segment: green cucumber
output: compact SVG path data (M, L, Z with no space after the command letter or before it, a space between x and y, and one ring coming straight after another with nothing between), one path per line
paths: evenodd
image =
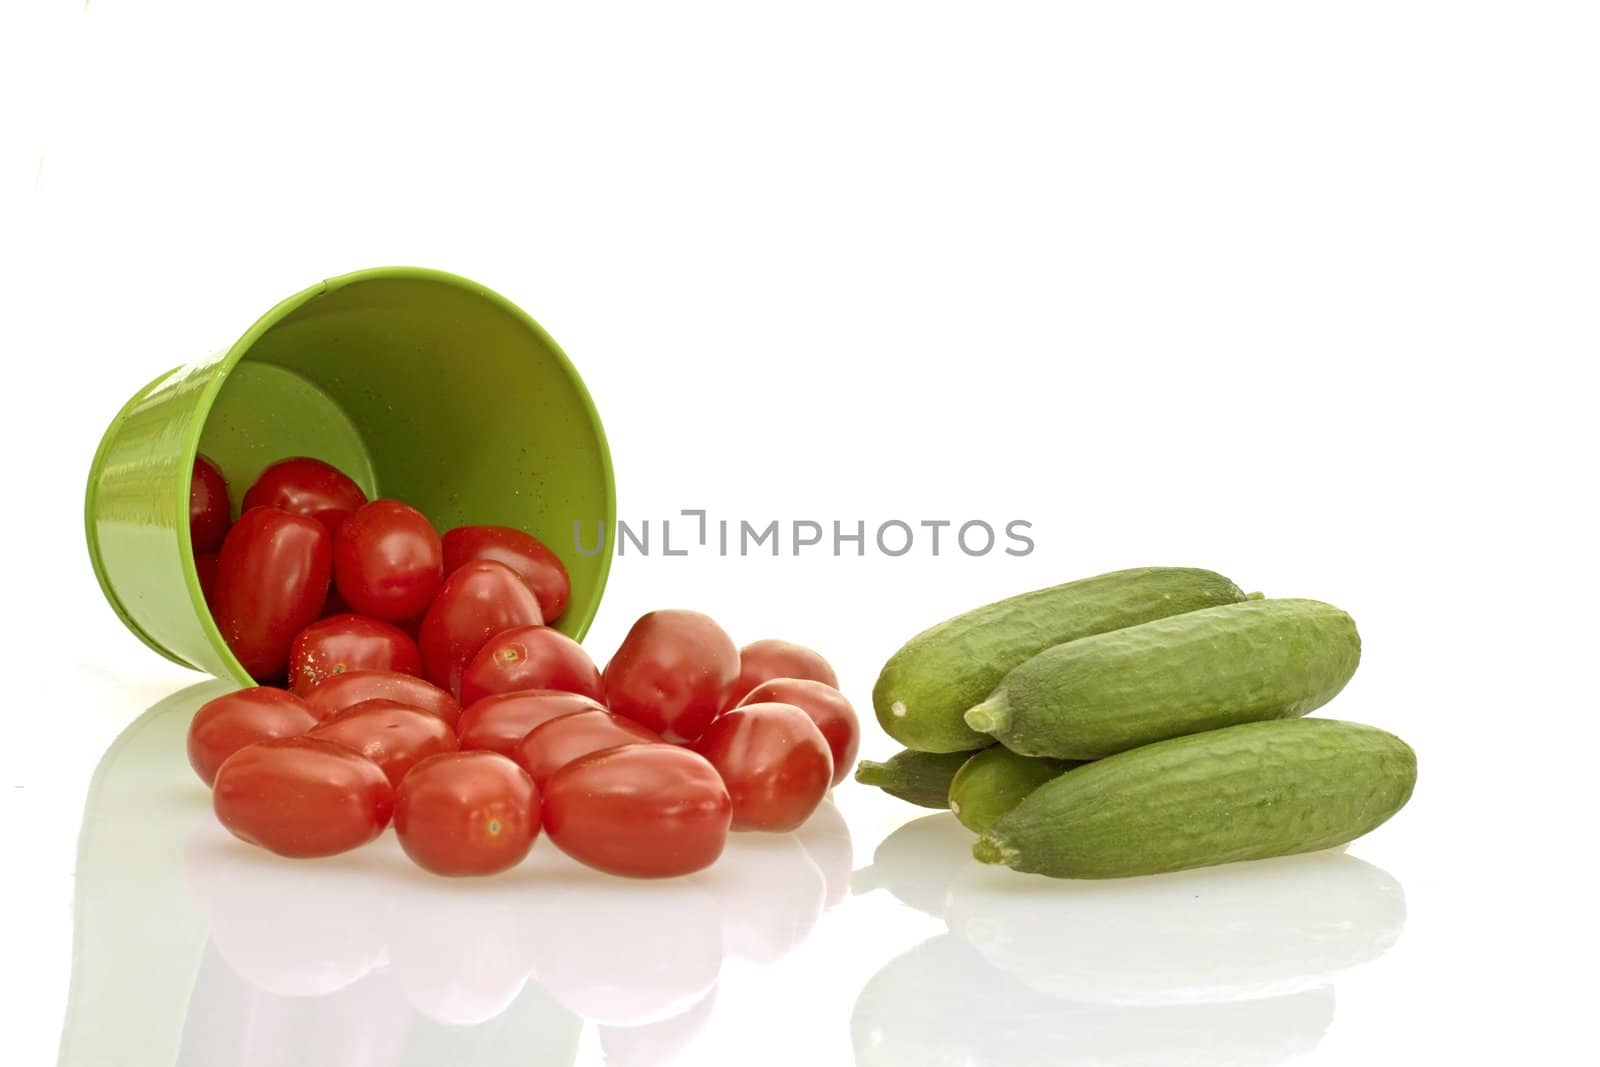
M973 755L965 762L949 785L949 807L961 823L976 833L985 833L997 819L1014 808L1038 787L1081 764L1073 761L1019 755L998 744Z
M1302 716L1331 700L1352 677L1360 658L1360 640L1353 620L1341 610L1314 600L1254 600L1196 611L1082 639L1043 651L1011 671L988 698L965 713L966 723L1022 754L1089 760L1170 738L1247 722Z
M907 748L931 752L968 751L986 746L990 740L967 726L961 715L988 695L1010 670L1044 648L1168 616L1243 600L1244 594L1231 580L1210 571L1188 568L1154 567L1120 571L1023 594L979 608L936 625L912 638L887 661L873 689L873 705L881 727Z
M1408 801L1416 781L1416 754L1399 738L1369 726L1332 720L1304 719L1249 723L1160 742L1096 761L1039 787L976 842L972 853L977 860L1057 877L1098 878L1133 876L1320 850L1351 841L1385 822Z
M969 751L949 753L932 753L904 750L883 762L864 760L858 762L855 773L856 782L877 787L898 798L923 807L942 809L948 808L948 793L952 779L973 753Z

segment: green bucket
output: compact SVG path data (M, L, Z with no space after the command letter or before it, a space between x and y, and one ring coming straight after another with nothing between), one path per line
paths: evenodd
M321 458L353 477L371 497L396 497L422 510L441 531L464 523L520 527L551 546L569 569L573 593L556 627L578 640L586 632L599 605L610 565L610 552L577 553L575 526L613 528L616 494L607 442L592 400L568 358L536 322L500 295L455 275L413 267L364 270L327 280L277 304L222 354L169 371L137 393L111 422L94 457L86 492L86 532L93 565L105 596L130 630L154 650L182 665L253 685L225 643L204 602L190 544L188 502L194 456L202 452L219 466L228 482L236 514L244 491L268 465L293 455Z

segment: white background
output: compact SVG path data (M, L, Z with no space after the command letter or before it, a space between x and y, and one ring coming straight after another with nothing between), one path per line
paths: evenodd
M13 1L0 16L0 258L7 728L0 749L0 835L6 854L0 1039L6 1063L51 1063L58 1047L71 969L75 848L89 775L112 738L147 706L197 679L148 654L100 601L81 542L81 484L99 433L129 393L166 368L225 346L270 304L320 278L365 266L415 262L472 276L522 304L561 342L585 376L608 427L623 516L636 520L700 506L732 518L1032 520L1038 548L1030 557L619 559L589 645L603 659L640 612L665 605L706 609L742 640L781 634L822 648L863 710L878 664L928 622L1007 593L1123 566L1168 562L1215 567L1252 589L1332 600L1358 618L1367 652L1360 674L1328 713L1391 728L1418 749L1422 777L1410 808L1350 851L1404 888L1405 924L1387 953L1337 975L1332 1021L1312 1019L1283 1050L1327 1063L1578 1060L1592 1033L1595 572L1593 382L1600 272L1600 28L1592 5L1547 3L862 4L450 5ZM889 960L947 927L864 882L775 964L731 959L684 1062L896 1062L871 1011L854 1046L849 1021L863 987ZM949 1062L1228 1062L1230 1015L1199 1015L1151 1054L1138 1016L1086 1019L1063 1004L1032 1045L975 1007ZM891 827L919 813L848 785L837 791L860 869ZM1162 951L1140 928L1171 922L1179 891L1111 904L1138 951ZM576 1045L577 1062L629 1062L589 1022ZM1242 883L1271 914L1271 872ZM1040 886L1037 914L1072 903ZM869 726L865 755L894 748ZM525 1047L483 1061L534 1062ZM1233 961L1206 960L1226 987Z

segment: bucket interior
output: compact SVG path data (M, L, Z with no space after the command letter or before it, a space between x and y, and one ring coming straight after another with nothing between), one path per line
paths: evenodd
M459 524L494 524L523 528L555 550L569 570L573 588L571 604L555 626L579 636L593 617L609 560L607 551L584 557L575 548L574 523L582 523L584 544L594 547L596 524L612 519L610 462L593 404L564 355L531 320L493 294L441 276L376 273L342 278L267 324L243 352L223 383L201 431L200 451L218 464L228 481L236 515L243 493L266 466L290 456L313 456L335 465L357 481L369 495L397 498L423 511L441 532Z

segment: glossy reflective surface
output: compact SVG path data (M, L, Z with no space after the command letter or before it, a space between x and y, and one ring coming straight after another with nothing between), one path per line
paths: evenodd
M660 882L618 880L578 866L542 839L522 867L480 882L434 878L406 862L391 832L364 850L324 860L287 862L234 840L211 819L207 794L183 762L183 733L195 708L227 687L207 682L159 703L130 727L104 757L91 788L79 855L75 958L61 1064L127 1063L265 1067L731 1062L755 1032L769 1035L765 1059L785 1063L940 1064L1283 1062L1317 1048L1334 1019L1337 976L1378 958L1400 938L1406 915L1403 889L1384 871L1351 855L1329 853L1119 882L1054 882L978 865L966 858L972 837L947 814L878 806L865 819L911 815L875 843L854 841L833 800L794 835L737 834L720 863L696 876ZM890 929L901 949L866 952ZM852 797L870 809L879 799L859 791Z

